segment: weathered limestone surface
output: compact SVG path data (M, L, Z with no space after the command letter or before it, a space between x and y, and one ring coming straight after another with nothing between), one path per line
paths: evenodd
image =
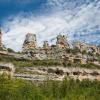
M2 33L0 29L0 48L2 48Z
M2 41L2 33L0 28L0 51L7 51L7 50L3 44Z
M93 64L96 60L99 60L93 55L100 54L100 47L92 45L86 44L88 43L80 42L75 42L73 46L74 53L76 49L76 51L77 51L76 47L77 48L79 49L77 53L72 55L72 52L68 53L67 51L68 49L70 50L71 48L69 44L66 36L64 35L58 35L56 39L57 39L56 45L52 45L50 46L48 42L49 41L44 41L43 47L40 47L36 46L37 42L36 39L36 35L35 35L28 33L26 36L26 38L23 45L23 52L27 52L27 56L31 58L33 60L37 59L41 60L48 59L58 59L60 60L64 58L65 59L66 57L66 61L68 61L72 63L75 63L73 62L78 63L85 64L89 62L90 64L91 60ZM87 55L90 53L94 54L92 55L94 56ZM99 64L100 62L98 61L96 61L98 62L94 64L97 64L98 63Z
M69 48L69 43L68 45L67 37L64 35L59 35L57 36L57 40L56 44L58 48Z
M37 67L39 68L35 67L36 68L31 67L27 67L23 68L24 73L16 73L14 77L18 78L27 79L25 80L40 81L44 81L48 79L51 80L58 80L62 81L65 77L67 78L71 78L76 80L77 79L81 80L86 79L93 80L97 79L96 80L100 81L100 70L94 69L79 68L75 67L77 68L66 68L59 66L57 67L53 66L51 67Z
M74 47L78 48L81 52L86 51L87 52L91 52L95 54L97 53L100 54L99 48L100 49L98 46L92 45L82 42L79 41L74 43Z
M11 63L0 63L0 75L2 75L12 78L14 74L15 70L14 65Z
M57 41L55 46L54 47L49 45L48 41L44 41L43 47L40 48L36 46L37 42L36 39L36 35L35 35L28 33L26 36L26 38L23 45L23 52L26 52L27 50L28 54L29 55L33 58L41 59L42 58L47 59L48 58L49 59L54 58L52 59L58 58L65 54L65 49L68 48L69 48L69 43L68 45L67 37L64 35L58 35L57 37ZM43 56L44 54L44 58Z
M37 47L37 43L36 36L35 34L28 33L26 36L23 46L23 52L25 52L29 50L32 50Z

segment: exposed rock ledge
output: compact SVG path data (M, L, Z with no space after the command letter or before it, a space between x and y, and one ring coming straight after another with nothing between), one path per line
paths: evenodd
M12 78L14 74L15 70L14 65L11 63L7 63L3 62L1 63L0 64L0 75L8 76L8 77Z
M68 68L60 67L34 67L36 68L30 67L25 67L21 70L23 70L23 73L16 73L14 77L18 78L27 79L25 80L39 81L43 81L48 79L51 80L60 80L60 81L64 79L65 77L70 78L76 79L83 80L83 79L96 80L100 81L100 70L94 69L78 68L70 68L66 67Z

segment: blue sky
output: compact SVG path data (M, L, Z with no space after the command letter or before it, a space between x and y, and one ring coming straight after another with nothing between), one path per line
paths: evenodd
M41 8L43 3L44 4L48 1L46 0L0 0L0 19L3 19L8 17L12 15L16 15L23 12L24 13L29 13L34 12L35 14L39 13L37 14L41 13L45 10L43 9L42 11ZM41 12L39 11L41 10Z
M48 40L50 44L51 44L55 43L57 34L64 34L68 36L68 41L70 42L80 40L85 41L88 43L97 44L95 45L100 44L100 1L98 0L0 0L0 25L3 32L3 42L5 46L13 49L17 51L21 50L23 42L27 33L30 32L37 35L38 43L39 46L41 46L43 41L46 40Z

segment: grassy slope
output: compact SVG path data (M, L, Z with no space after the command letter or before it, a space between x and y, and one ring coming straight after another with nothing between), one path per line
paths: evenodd
M100 82L96 81L92 82L87 80L85 80L81 82L78 79L77 81L71 80L66 80L65 78L65 80L61 82L55 81L47 81L42 83L38 83L38 85L37 85L34 83L28 81L20 80L12 80L1 78L0 79L0 100L100 100Z

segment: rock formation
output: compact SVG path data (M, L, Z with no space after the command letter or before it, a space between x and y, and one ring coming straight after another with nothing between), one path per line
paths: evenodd
M2 33L0 29L0 50L1 50L3 46L2 45Z
M69 45L67 41L67 37L64 35L59 35L57 36L57 40L56 44L58 48L69 48Z
M23 52L25 52L35 49L37 47L36 43L37 45L36 35L34 34L28 33L26 36L23 46Z
M2 33L0 28L0 51L7 51L7 50L3 44L2 41Z
M19 69L23 71L22 72L16 73L14 77L17 78L25 79L26 80L37 81L41 82L39 81L52 80L57 80L61 81L65 78L77 80L77 79L81 81L85 79L93 80L97 80L100 81L100 70L94 69L88 69L84 68L72 67L73 68L69 67L66 67L66 68L59 66L53 67L55 66L50 66L52 67L26 67L22 69Z
M14 67L15 66L11 63L0 63L0 75L4 75L6 77L12 78L15 70Z
M88 44L83 42L78 42L80 41L74 43L74 47L79 49L81 52L86 51L88 54L88 52L95 53L93 54L99 53L99 48L97 46Z
M44 41L43 48L46 49L50 48L49 43L48 45L48 41Z
M52 45L50 46L48 42L49 41L44 41L43 47L37 47L36 35L34 34L28 33L26 36L23 46L23 52L24 52L29 56L27 57L31 57L31 59L42 59L40 60L47 59L61 59L59 60L63 59L61 60L65 59L64 61L66 60L67 62L74 63L78 63L85 64L89 62L90 64L92 58L92 63L94 63L94 61L97 61L99 64L98 59L99 58L94 57L94 55L98 54L100 54L100 47L94 46L95 45L90 45L86 43L82 42L75 42L73 46L73 50L72 48L70 48L69 42L68 44L67 37L64 35L59 35L57 36L57 40L56 45ZM93 55L93 56L88 55L90 54L90 51Z

